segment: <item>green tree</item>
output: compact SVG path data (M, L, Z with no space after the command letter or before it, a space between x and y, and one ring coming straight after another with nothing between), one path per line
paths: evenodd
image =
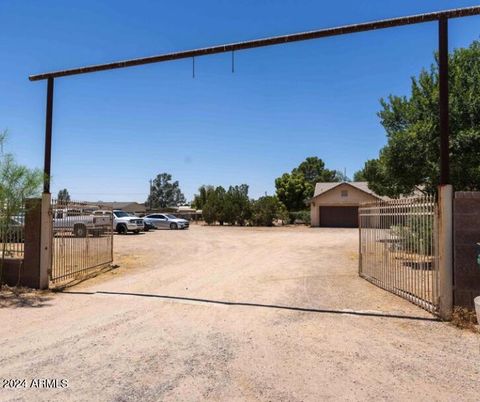
M293 169L291 173L285 173L280 177L275 180L276 192L277 197L285 206L290 211L297 211L306 209L306 200L313 196L315 185L318 182L338 182L344 179L343 174L334 170L325 169L325 164L319 157L307 157L299 166Z
M180 189L178 181L172 181L172 175L167 173L161 173L156 176L152 183L150 194L146 202L150 209L155 209L181 205L187 201Z
M217 216L213 199L212 200L213 196L209 198L209 199L205 204L202 209L202 216L205 222L209 225L213 224L218 221L217 220Z
M214 187L210 185L202 185L198 190L198 194L195 194L194 197L192 204L193 207L200 210L203 209L203 208L207 201L210 194L215 191Z
M226 192L224 188L218 185L213 191L209 192L206 202L203 206L202 210L202 214L204 219L207 224L213 224L217 222L221 225L223 225L225 221L225 200Z
M289 222L289 213L287 209L283 203L279 201L279 204L277 210L277 219L281 221L282 225Z
M199 194L195 195L195 205L202 205L202 213L204 221L210 225L218 222L221 226L225 223L232 225L239 225L243 226L249 222L254 225L263 226L269 226L273 225L273 220L278 219L287 222L289 218L288 212L285 206L274 196L266 196L256 200L250 200L248 194L249 186L245 184L240 185L230 186L227 191L221 186L216 187L210 186L202 186L199 190Z
M251 216L251 207L248 195L248 185L244 184L239 186L230 186L225 195L224 202L223 214L225 222L234 225L238 223L242 227Z
M276 192L277 197L286 207L290 211L296 211L305 209L306 205L305 201L309 198L313 196L314 188L305 178L302 174L296 173L288 174L290 173L284 173L283 175L275 180Z
M12 237L14 228L13 227L14 223L12 218L19 215L24 212L25 199L40 195L40 191L44 176L40 170L32 170L22 165L17 164L12 154L2 152L6 137L6 130L0 136L0 232L2 239L2 245L0 263L0 287L3 282L3 271L4 261L6 257L6 248L8 239Z
M365 175L364 169L361 169L354 173L353 180L353 181L358 182L367 181L367 179Z
M277 219L288 219L288 214L286 214L285 207L279 200L276 196L264 196L252 202L252 216L251 221L253 225L258 226L273 226L274 221Z
M57 202L60 203L67 203L71 200L70 195L67 189L66 188L59 191L57 197Z
M214 206L217 219L220 225L224 225L226 216L225 211L225 206L226 190L221 186L219 186L215 188L215 196L214 198L215 202Z
M387 145L381 150L377 159L367 161L360 174L369 182L369 186L378 194L392 196L411 193L417 185L423 185L428 193L435 193L439 180L439 153L438 56L435 56L435 63L427 70L422 70L417 78L411 77L411 92L408 97L390 95L387 100L381 99L382 110L378 113L387 135ZM449 55L450 125L451 180L456 190L471 191L480 189L480 41L474 41L468 48L456 49Z
M342 173L334 170L330 170L325 168L325 164L321 158L315 157L308 157L297 167L292 170L292 174L299 174L303 175L306 181L314 188L316 183L321 182L335 182L342 181L343 177Z

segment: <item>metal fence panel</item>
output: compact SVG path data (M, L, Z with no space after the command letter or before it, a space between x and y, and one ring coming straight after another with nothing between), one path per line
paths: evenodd
M24 257L25 218L25 209L23 205L20 211L14 214L10 214L6 209L0 208L0 257L15 259L23 259Z
M359 274L364 278L375 284L412 302L431 312L436 313L438 309L438 286L437 205L433 196L422 196L363 204L359 209L360 249Z
M113 260L113 216L111 210L105 213L105 207L101 208L104 212L100 216L94 213L99 207L84 202L64 201L52 200L51 212L53 223L52 227L53 247L52 269L50 275L50 280L54 283L76 278L89 272L93 269L110 264Z

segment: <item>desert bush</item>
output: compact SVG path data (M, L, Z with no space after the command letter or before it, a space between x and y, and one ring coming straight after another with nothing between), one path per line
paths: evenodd
M309 210L305 210L303 211L289 212L289 223L293 225L296 221L300 221L307 225L310 225L311 219L310 211Z
M220 186L209 192L205 204L203 205L202 214L204 219L206 223L210 225L218 222L223 225L225 218L225 195L226 193L223 187Z
M392 234L396 236L402 240L400 246L404 251L426 255L431 255L433 252L433 217L428 217L428 220L424 215L420 215L421 210L417 216L414 212L406 219L404 224L391 227Z
M280 202L276 196L264 196L252 202L252 214L251 223L256 226L273 226L274 221L284 214L284 205Z
M454 310L452 317L452 324L458 327L463 329L467 329L471 330L475 332L479 332L479 329L475 326L478 324L476 315L475 311L464 308L455 305Z
M244 184L238 186L230 186L225 195L224 204L224 221L232 225L238 224L244 226L251 216L251 202L248 196L248 185Z
M202 206L202 213L204 221L209 225L217 223L221 225L225 224L243 226L247 224L258 226L272 226L275 220L279 220L283 223L288 222L289 218L288 212L285 206L280 202L276 196L266 196L262 197L257 200L251 200L248 196L248 185L242 184L243 185L230 186L227 191L223 187L205 186L200 187L199 194L194 196L195 198L194 203L195 207Z

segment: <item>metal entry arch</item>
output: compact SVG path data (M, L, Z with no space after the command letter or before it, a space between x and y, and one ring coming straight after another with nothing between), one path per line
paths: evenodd
M63 77L162 62L181 59L196 57L228 52L232 52L255 48L289 43L388 28L437 21L438 25L439 95L440 159L440 185L439 190L441 205L440 213L450 210L449 206L451 190L449 174L449 101L448 76L448 19L480 15L480 6L465 8L461 8L363 23L253 40L153 56L82 67L33 75L28 78L32 81L47 80L46 124L45 130L44 185L44 199L50 198L51 157L54 84L54 79ZM451 222L445 214L441 214L444 218L440 220L439 229L439 237L441 245L440 262L442 283L441 287L443 294L443 317L450 318L452 308L451 300L452 282L450 273L452 264ZM51 260L51 251L47 244L42 250L42 259L46 261ZM45 215L43 219L48 222L47 209L49 202L44 202ZM43 233L42 238L49 238L48 234Z
M57 78L148 64L164 62L181 59L198 57L228 52L232 52L249 49L342 35L423 23L438 21L439 55L439 104L440 140L440 185L449 184L449 135L448 130L449 120L448 97L448 19L480 15L480 6L473 7L460 8L362 23L279 36L272 37L196 49L108 63L32 75L28 76L31 81L47 80L46 121L45 135L44 184L44 193L50 193L52 131L53 109L54 79Z

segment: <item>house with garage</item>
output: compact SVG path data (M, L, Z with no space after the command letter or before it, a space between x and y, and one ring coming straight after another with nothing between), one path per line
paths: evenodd
M358 208L362 203L388 199L388 197L381 197L368 188L368 182L327 182L323 183L316 183L314 195L309 201L311 210L311 227L340 227L351 228L358 227Z

